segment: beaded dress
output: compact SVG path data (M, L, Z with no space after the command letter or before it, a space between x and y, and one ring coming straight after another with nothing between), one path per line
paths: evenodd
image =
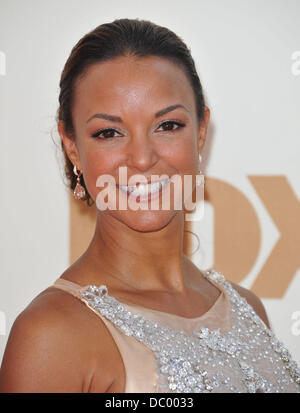
M55 281L51 287L59 288L72 294L83 302L102 319L117 345L124 363L126 378L125 393L266 393L300 393L300 370L288 351L250 306L238 293L219 271L211 269L204 273L205 277L220 290L220 294L212 307L202 316L194 318L187 318L147 308L121 302L109 294L105 285L99 286L88 285L82 286L60 278Z

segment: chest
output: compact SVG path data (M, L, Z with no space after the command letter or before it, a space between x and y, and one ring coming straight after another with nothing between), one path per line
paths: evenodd
M156 365L159 392L295 392L299 390L297 366L292 361L289 353L278 341L271 331L267 329L259 318L245 300L232 290L232 329L226 334L221 334L218 329L214 330L199 325L190 336L183 330L177 331L150 320L138 314L133 314L112 297L97 300L96 295L86 293L86 299L90 300L90 304L121 333L124 338L128 337L128 348L130 352L130 340L134 340L150 350ZM124 391L124 382L116 381L117 388ZM140 362L143 366L145 358L141 357ZM129 371L130 365L125 365L124 369Z

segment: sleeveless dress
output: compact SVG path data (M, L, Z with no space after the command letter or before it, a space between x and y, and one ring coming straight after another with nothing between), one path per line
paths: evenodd
M220 272L211 269L204 272L205 277L220 290L220 294L212 307L200 317L189 318L121 302L109 294L106 285L97 286L91 285L82 286L60 278L55 281L51 287L58 288L70 293L79 299L101 318L117 345L123 360L126 378L125 393L266 393L300 393L300 370L288 351L261 319L243 297L242 298Z

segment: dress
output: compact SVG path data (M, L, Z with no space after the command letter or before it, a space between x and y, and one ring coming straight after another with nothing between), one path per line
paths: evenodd
M204 272L205 277L220 290L220 294L212 307L202 316L194 318L187 318L147 308L121 302L110 295L105 285L99 286L86 285L82 286L60 278L55 281L51 287L59 288L72 294L83 302L102 319L118 347L124 363L126 378L125 393L248 393L263 393L267 392L290 393L300 393L300 370L288 351L261 319L243 297L242 298L220 272L211 269Z

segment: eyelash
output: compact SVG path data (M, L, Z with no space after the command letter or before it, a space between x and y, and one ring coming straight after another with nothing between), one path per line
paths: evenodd
M104 140L112 139L115 137L103 138L105 137L100 137L100 134L104 132L111 132L109 131L117 132L115 129L111 128L105 128L98 131L94 134L91 136L94 138L96 138ZM182 123L177 121L164 121L158 126L160 127L166 124L172 124L178 126L177 128L168 131L173 132L185 126L186 125Z

